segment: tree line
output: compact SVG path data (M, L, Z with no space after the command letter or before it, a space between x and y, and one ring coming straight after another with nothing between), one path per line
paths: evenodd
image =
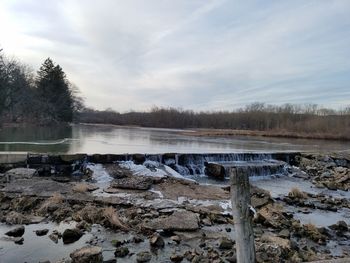
M77 90L68 80L63 70L60 65L56 64L49 58L46 59L36 74L26 65L15 59L11 59L5 56L0 49L0 119L1 123L28 123L45 124L61 122L72 122L76 114L82 106L82 100L77 94Z
M217 112L205 111L197 112L190 110L186 110L174 108L162 108L154 107L151 111L119 113L110 109L102 111L87 108L80 113L79 121L85 123L96 123L150 127L169 128L195 128L224 129L281 132L320 134L327 134L333 136L325 136L332 138L341 138L346 139L350 138L350 106L341 110L337 110L320 107L314 104L299 105L287 104L281 106L269 105L262 103L253 103L243 108L230 111L215 111Z

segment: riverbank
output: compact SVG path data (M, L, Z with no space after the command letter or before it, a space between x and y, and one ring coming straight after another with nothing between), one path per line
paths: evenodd
M227 180L214 179L215 184L198 184L185 170L196 169L201 173L199 155L179 158L172 154L167 154L158 159L151 155L131 155L122 160L116 155L64 155L58 156L30 155L16 163L3 164L0 177L0 197L1 201L0 218L0 254L3 262L24 261L81 262L82 258L91 257L97 262L133 262L235 262L235 233L230 206L230 194ZM350 255L349 231L350 201L350 159L342 155L292 154L283 153L274 155L253 154L217 155L215 160L239 160L240 166L244 163L250 167L252 160L266 162L266 158L276 158L285 162L285 171L267 176L261 173L251 178L251 193L252 205L256 211L253 221L258 262L299 262L346 257ZM43 250L52 252L39 253Z
M350 141L350 135L341 133L340 134L328 133L321 133L323 132L318 133L294 132L286 131L280 130L282 131L267 131L245 130L240 130L218 129L192 129L189 131L180 132L184 135L193 136L221 137L247 136L275 137L276 138L287 138L306 139L329 140Z

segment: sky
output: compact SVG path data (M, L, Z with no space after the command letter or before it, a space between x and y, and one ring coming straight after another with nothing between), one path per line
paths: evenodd
M257 101L272 104L297 103L315 103L328 107L338 108L350 104L350 0L292 0L288 1L250 0L139 0L0 0L0 46L7 55L14 56L30 66L36 71L47 57L51 57L56 63L60 64L71 82L78 86L88 106L98 109L112 108L117 111L147 110L154 106L201 110L231 110Z

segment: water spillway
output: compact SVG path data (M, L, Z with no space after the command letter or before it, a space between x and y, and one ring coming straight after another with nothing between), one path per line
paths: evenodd
M294 152L284 152L280 153L219 153L187 154L177 153L155 154L95 154L91 155L83 154L66 155L34 154L23 154L22 158L18 158L18 153L15 160L20 160L19 165L35 168L39 169L45 173L55 170L64 173L71 171L73 172L80 169L89 162L102 164L126 161L131 161L139 165L145 164L145 162L156 162L170 167L181 175L190 177L211 175L208 171L208 167L216 164L225 167L239 167L245 170L251 176L262 176L278 174L283 174L286 170L286 166L295 164L298 153ZM11 164L11 156L9 155L1 160L5 160Z

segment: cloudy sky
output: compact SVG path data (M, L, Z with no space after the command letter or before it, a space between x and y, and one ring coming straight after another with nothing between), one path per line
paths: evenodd
M246 0L149 0L145 1L121 0L0 0L0 45L7 55L15 56L36 70L46 57L50 57L62 66L70 80L79 87L88 105L99 109L112 108L119 111L150 109L153 105L182 107L186 109L207 110L232 109L257 101L276 104L287 103L316 103L332 107L339 107L350 104L350 0L294 0L288 1Z

